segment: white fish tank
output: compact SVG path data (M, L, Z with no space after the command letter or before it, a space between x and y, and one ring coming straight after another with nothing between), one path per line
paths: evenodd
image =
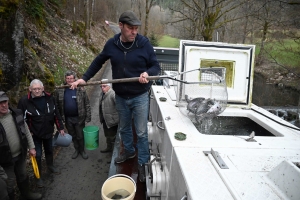
M235 45L223 43L197 43L194 41L181 41L178 78L182 82L178 82L176 94L176 104L181 112L191 120L199 132L203 134L220 135L249 135L254 131L257 135L266 136L275 136L273 134L251 119L243 116L226 116L225 108L239 108L250 109L251 105L253 78L253 57L255 49L255 45Z

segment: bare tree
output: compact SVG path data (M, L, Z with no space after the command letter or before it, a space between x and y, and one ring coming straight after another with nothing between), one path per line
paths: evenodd
M146 36L147 38L148 34L148 29L149 17L151 8L153 7L155 2L157 1L154 0L146 0L145 9L146 10L145 15L145 23L144 32L144 36Z
M73 0L73 29L74 33L77 33L77 23L76 8L76 0Z
M93 20L93 16L95 5L95 0L92 0L91 10L90 15L90 21L92 24Z
M89 30L90 28L90 14L89 16L90 9L89 4L89 0L84 0L84 4L85 10L84 8L85 14L84 13L85 21L85 30Z
M244 16L238 16L234 17L230 15L246 1L242 0L238 1L234 0L192 0L194 1L186 0L180 0L180 4L170 7L170 10L176 13L175 19L171 20L171 23L180 23L184 33L189 33L189 39L201 40L202 39L206 41L212 41L214 31L226 25L226 23L237 20Z
M90 10L89 5L89 0L84 0L84 14L85 28L84 26L85 33L85 37L84 37L86 45L88 45L88 43L90 36L89 29L90 31L90 21L89 8Z
M258 55L257 58L257 64L261 64L267 54L267 52L265 48L265 44L269 39L273 40L273 39L270 34L272 30L276 30L282 20L282 9L283 9L282 5L280 1L260 0L255 2L255 7L253 7L253 14L254 12L253 19L254 21L257 25L258 33L257 35L259 36L260 40L259 46L260 50Z

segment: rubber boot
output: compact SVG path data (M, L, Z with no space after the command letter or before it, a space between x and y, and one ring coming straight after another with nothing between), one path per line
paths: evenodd
M46 162L48 169L51 173L58 174L60 174L60 172L55 166L54 168L53 161L53 155L48 155L44 156L46 157Z
M18 181L17 185L18 183L18 187L23 198L27 199L27 200L31 199L29 200L37 200L42 198L42 194L38 193L33 193L33 192L29 190L29 183L28 178L24 181L19 183Z
M72 159L76 159L78 157L79 153L79 152L76 148L75 151L72 156Z
M88 159L88 155L86 153L84 149L85 149L84 146L84 139L78 141L79 145L79 150L81 155L83 159Z
M113 145L110 141L108 144L107 142L107 146L106 149L100 150L101 153L105 153L112 152L113 148Z
M37 163L40 176L40 178L39 179L35 178L36 180L36 184L38 188L43 188L44 186L44 184L42 178L42 164L40 159L36 159Z

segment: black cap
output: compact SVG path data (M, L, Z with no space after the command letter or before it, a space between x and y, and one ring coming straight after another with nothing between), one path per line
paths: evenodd
M4 91L0 91L0 102L9 100L9 99L7 95Z
M119 22L125 23L133 26L140 26L141 24L141 22L137 17L134 12L133 12L129 10L121 14L120 19L119 17Z

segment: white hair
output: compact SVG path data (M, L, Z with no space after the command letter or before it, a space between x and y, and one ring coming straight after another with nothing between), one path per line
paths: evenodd
M109 83L104 83L100 85L107 85L111 87L111 84ZM108 79L103 79L100 81L108 81Z
M35 79L31 81L30 86L31 88L33 85L34 84L38 84L42 87L43 87L43 83L38 79Z

